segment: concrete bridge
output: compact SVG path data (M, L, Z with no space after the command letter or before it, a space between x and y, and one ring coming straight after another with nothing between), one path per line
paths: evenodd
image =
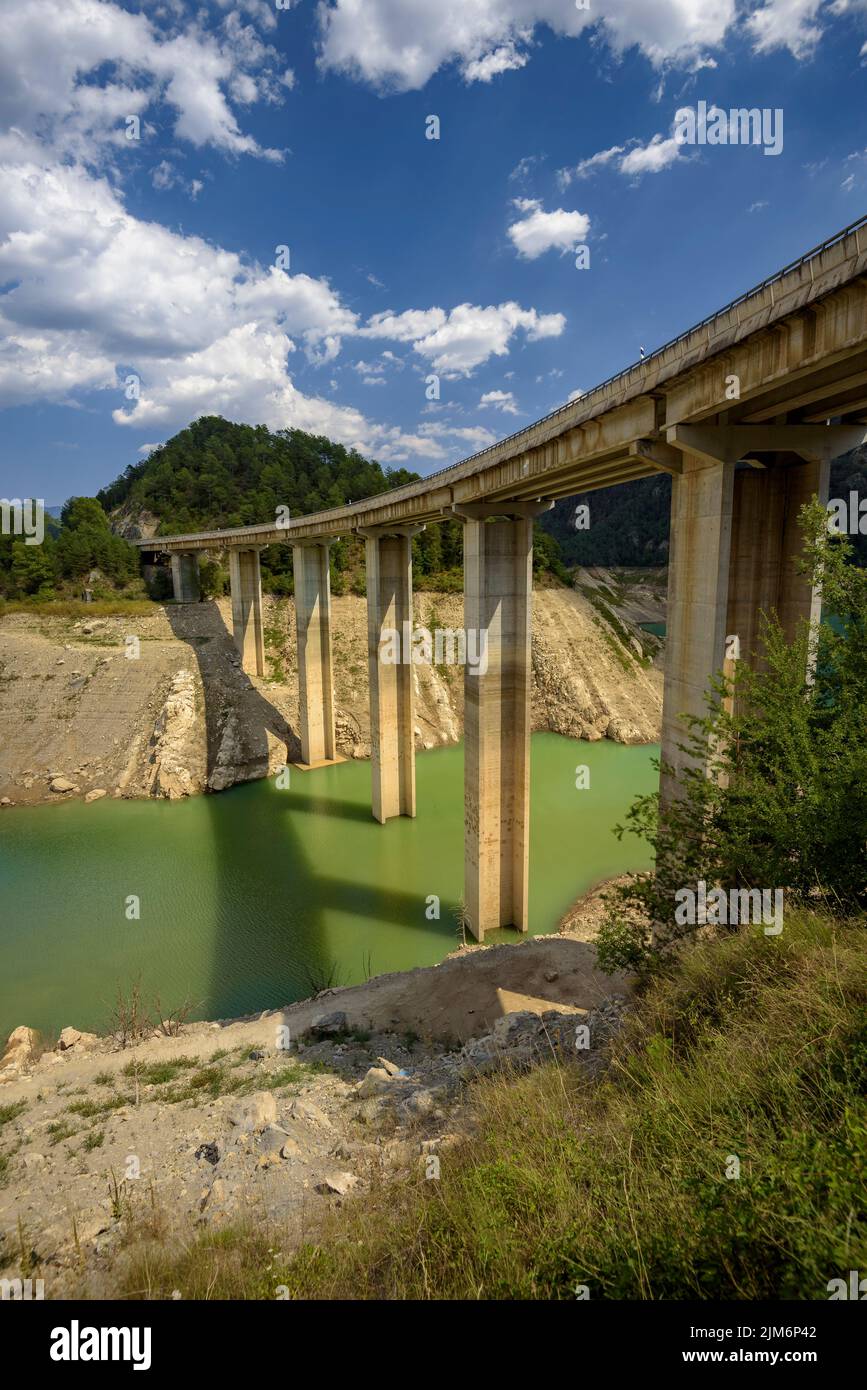
M328 546L344 534L363 536L366 545L373 814L379 821L416 813L412 666L381 660L386 634L412 624L411 538L419 528L454 517L464 525L465 627L487 635L487 669L465 674L465 904L475 937L503 925L528 930L530 658L533 518L563 497L667 471L673 478L662 748L664 762L681 765L682 714L702 713L709 680L723 667L727 634L738 634L744 656L756 647L760 611L775 609L790 635L801 618L817 618L820 600L796 569L801 543L796 520L800 505L814 495L827 502L830 461L867 439L867 218L863 218L649 356L538 422L450 468L369 499L283 522L140 541L142 552L170 555L176 600L198 598L198 552L219 549L229 553L234 634L246 671L264 674L260 549L273 544L293 546L303 764L313 768L335 760Z

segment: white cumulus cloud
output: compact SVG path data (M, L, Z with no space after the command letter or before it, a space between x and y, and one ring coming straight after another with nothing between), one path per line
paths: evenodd
M552 249L565 253L584 241L589 233L590 225L589 216L578 211L567 211L561 208L547 213L538 200L518 199L513 203L522 216L508 227L508 234L519 255L526 259L533 260Z
M780 48L786 48L797 58L804 58L810 55L821 38L822 28L816 20L825 0L765 0L767 2L748 16L746 23L757 52L765 52Z
M510 414L518 415L518 407L513 393L499 390L493 390L482 394L479 403L480 408L491 407Z
M657 173L668 167L678 159L681 153L681 147L673 137L667 137L657 134L644 146L638 145L623 156L618 166L621 173L625 175L637 176L646 173Z
M592 29L617 54L637 46L656 67L675 61L689 67L704 51L721 44L736 18L736 0L608 0L604 6L580 9L570 0L440 0L435 4L422 0L325 0L319 7L321 29L320 64L327 69L345 72L378 88L404 91L422 88L439 68L456 62L466 81L490 81L493 75L526 64L537 28L545 26L559 36L576 38Z
M47 13L42 0L4 0L0 12L0 127L14 126L23 136L36 136L59 155L95 162L106 149L130 148L126 121L135 115L144 127L144 115L166 105L175 136L197 146L210 145L229 153L281 158L281 151L263 148L240 128L228 95L243 104L279 99L281 81L275 69L280 56L232 11L214 33L195 25L160 30L145 14L134 14L109 0L65 0Z
M563 314L540 314L534 309L525 309L511 301L495 306L481 306L464 303L447 312L441 308L425 310L409 310L399 315L389 311L373 316L359 332L359 336L392 338L401 341L411 341L415 352L429 361L436 370L465 376L494 356L506 356L515 333L524 332L529 341L560 335L566 326Z

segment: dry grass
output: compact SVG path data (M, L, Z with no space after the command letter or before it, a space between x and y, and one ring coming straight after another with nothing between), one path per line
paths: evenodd
M23 613L41 617L50 617L83 619L116 616L126 617L148 615L160 610L162 605L152 601L139 598L126 599L119 597L115 599L90 601L57 599L45 600L0 600L0 618L8 614Z

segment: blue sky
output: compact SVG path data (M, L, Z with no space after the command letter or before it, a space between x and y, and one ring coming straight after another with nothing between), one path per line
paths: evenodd
M328 434L385 462L429 473L511 432L665 341L864 212L867 192L867 0L591 0L585 10L569 0L301 0L284 10L267 1L73 0L48 8L39 0L5 0L0 16L0 315L0 495L44 497L49 504L95 490L202 413ZM776 157L742 144L694 147L672 139L676 112L699 104L783 110L783 149ZM430 115L440 118L440 139L425 138ZM589 269L575 268L579 245L589 248ZM439 400L429 399L430 376L439 378Z

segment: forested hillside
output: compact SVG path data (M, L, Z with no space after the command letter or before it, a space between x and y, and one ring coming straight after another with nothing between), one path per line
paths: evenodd
M542 526L558 543L563 561L566 565L659 567L667 563L671 484L669 475L659 475L628 484L602 489L558 501L552 511L543 517ZM589 525L584 529L575 529L576 507L586 505L589 509Z
M136 590L136 596L144 593L139 577L140 566L138 552L110 529L108 517L94 498L70 498L61 509L59 523L46 513L44 539L41 544L28 544L23 536L0 533L0 598L22 598L51 599L64 594L79 597L83 587L92 587L95 596L131 587ZM102 581L90 586L89 575L98 570Z

